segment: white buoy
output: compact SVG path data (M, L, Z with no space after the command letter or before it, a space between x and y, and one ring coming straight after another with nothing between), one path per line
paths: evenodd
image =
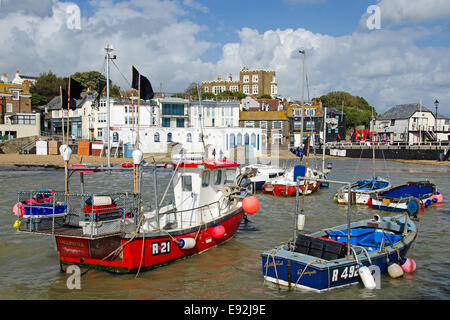
M402 268L396 263L392 263L392 264L388 266L388 273L390 277L394 278L398 278L403 276L404 274L404 272Z
M193 238L181 238L179 239L177 244L180 249L190 249L194 248L196 244L196 240Z
M297 219L297 229L300 231L302 231L304 227L305 223L305 215L301 214L298 214Z
M61 156L63 157L64 161L69 161L71 157L72 153L72 152L71 148L67 145L61 145L60 150Z
M143 152L141 150L137 149L138 150L134 150L132 154L133 161L135 165L139 165L142 161L143 157Z
M363 283L366 289L375 289L376 287L376 283L374 278L371 273L371 272L368 267L364 266L361 266L358 270L358 272Z

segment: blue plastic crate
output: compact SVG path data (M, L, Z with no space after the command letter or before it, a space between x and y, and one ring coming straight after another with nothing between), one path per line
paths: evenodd
M64 213L66 210L66 205L56 205L53 209L53 204L49 203L45 203L47 204L42 204L24 205L25 213L25 215L30 215L30 211L31 211L31 215L48 215Z

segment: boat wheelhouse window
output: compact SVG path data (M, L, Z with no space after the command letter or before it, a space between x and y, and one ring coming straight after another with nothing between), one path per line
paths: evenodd
M182 190L185 191L192 191L192 176L188 175L184 176L182 176Z
M274 174L269 174L269 178L275 178L277 175L277 173L272 173Z
M210 179L210 171L204 171L202 175L202 187L208 187Z
M215 176L214 183L215 185L219 185L221 184L222 176L222 171L220 170L216 170L215 172Z
M236 175L236 170L232 169L229 169L225 171L225 179L224 184L233 183L235 179Z

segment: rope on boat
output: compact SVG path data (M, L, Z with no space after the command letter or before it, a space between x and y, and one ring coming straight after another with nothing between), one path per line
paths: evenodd
M94 267L98 265L102 262L108 258L112 256L115 256L121 252L126 245L134 240L138 235L138 231L142 224L144 215L141 215L141 218L137 227L135 231L133 233L132 231L132 236L126 243L122 244L117 248L106 256L97 262L94 266ZM82 276L86 274L90 269L88 269L82 273L81 274L80 276Z
M296 291L297 286L299 282L306 270L311 264L315 263L319 263L323 260L319 259L315 259L317 260L314 260L306 264L304 269L303 270L301 274L298 278L295 284L294 288Z

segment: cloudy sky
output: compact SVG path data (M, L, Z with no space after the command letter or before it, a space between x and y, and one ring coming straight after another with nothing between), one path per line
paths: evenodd
M0 71L11 79L17 69L23 74L37 76L41 73L51 71L60 76L67 76L78 71L105 71L104 48L106 44L113 44L117 58L111 68L112 81L128 90L132 64L150 80L156 91L182 92L191 82L216 79L218 75L225 77L231 72L235 79L243 65L252 69L271 69L276 71L279 94L286 97L301 98L301 83L302 65L299 49L306 50L306 70L310 97L322 95L332 91L347 91L354 95L362 96L381 113L395 104L421 102L434 111L434 100L440 100L438 112L450 117L450 0L264 0L81 0L73 1L51 0L0 0Z

